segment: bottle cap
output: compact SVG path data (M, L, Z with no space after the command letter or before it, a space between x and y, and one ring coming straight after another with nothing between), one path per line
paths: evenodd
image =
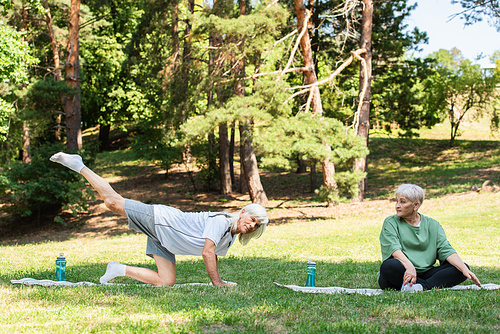
M57 258L57 260L65 260L64 253L61 252Z
M308 260L307 266L316 266L316 263L312 261L309 259Z

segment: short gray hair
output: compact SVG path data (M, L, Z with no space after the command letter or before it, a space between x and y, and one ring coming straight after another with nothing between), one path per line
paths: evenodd
M403 196L407 198L411 201L414 202L418 202L421 206L423 202L425 194L424 190L419 186L414 184L403 184L398 187L398 188L395 193L395 196Z
M231 230L236 229L238 220L239 220L241 212L244 208L245 213L249 213L259 221L260 225L256 230L250 233L243 234L239 234L238 239L240 243L244 246L253 238L257 239L262 235L269 221L266 209L262 205L255 203L251 203L242 208L238 213L230 214L231 218Z

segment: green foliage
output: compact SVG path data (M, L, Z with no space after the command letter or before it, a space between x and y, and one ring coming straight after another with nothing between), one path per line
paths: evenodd
M29 7L33 8L39 12L43 14L47 11L46 10L43 6L43 0L26 0L26 2L29 6ZM4 7L4 12L1 14L5 15L6 14L6 10L9 10L13 8L13 0L0 0L0 5Z
M367 177L367 173L357 170L349 171L335 173L334 178L340 190L345 189L349 192L351 198L357 198L359 193L359 182Z
M391 70L381 75L373 80L372 87L373 91L378 93L372 95L372 112L370 116L372 119L376 120L377 126L381 126L386 131L391 133L394 125L398 126L400 130L399 135L403 137L412 137L418 134L414 131L424 127L429 128L443 120L443 115L434 109L425 108L426 92L425 87L426 79L436 72L431 69L432 59L406 59L392 65Z
M190 152L196 159L196 165L199 170L196 176L195 180L197 183L201 183L204 190L213 191L220 188L220 174L219 167L217 163L217 153L219 150L218 142L215 142L211 136L205 140L200 140L190 147ZM196 183L194 186L196 191L197 188Z
M6 25L0 20L0 82L11 83L23 83L27 81L27 68L38 61L30 55L30 49L27 42L22 41L23 34Z
M122 66L126 59L126 55L123 50L123 46L118 41L119 36L91 36L81 43L81 52L83 69L82 96L82 115L85 127L89 127L98 124L102 125L121 124L125 121L129 120L130 113L126 113L128 105L128 99L124 97L124 92L127 88L123 87L128 83L122 78Z
M77 212L88 208L87 200L94 199L94 192L85 186L84 180L76 173L60 165L49 160L51 155L64 149L62 144L47 144L33 151L31 163L25 164L16 161L2 170L0 176L0 192L6 199L5 205L1 207L2 211L18 217L28 217L38 210L38 214L46 207L53 205L71 210L75 217ZM87 163L91 164L94 158L91 152L83 150L77 153L82 155ZM58 218L59 223L62 218Z
M173 164L182 162L182 151L175 138L171 138L166 135L164 129L152 126L143 130L142 133L135 135L132 139L132 147L137 156L143 159L156 163L168 173L169 169Z
M334 179L338 187L336 188L327 187L323 185L318 189L315 190L315 192L321 199L323 201L327 203L340 204L340 195L344 192L348 192L351 198L354 199L358 197L359 191L359 187L358 183L366 177L367 173L361 171L355 170L348 170L350 171L338 172L334 173Z
M15 110L9 103L4 100L0 98L0 143L6 140L7 138L7 134L9 130L9 118L10 114L14 112Z
M310 113L299 113L293 117L289 105L284 103L289 95L285 91L286 84L270 80L262 80L254 86L254 94L242 97L234 97L228 100L223 108L213 109L202 118L200 117L191 119L181 127L185 135L184 141L188 142L213 131L220 123L225 122L243 121L247 117L252 117L254 124L254 134L253 141L258 148L270 155L271 159L264 158L264 161L270 161L277 156L291 158L298 153L306 159L310 158L320 160L328 158L337 165L349 164L350 160L358 157L365 156L368 152L361 138L354 135L339 121L334 119L321 117ZM329 151L325 145L329 145L333 149Z
M323 201L330 204L335 204L335 205L339 204L339 190L336 188L329 187L322 185L321 184L320 188L315 190L315 192L320 198Z
M497 72L489 73L481 69L480 65L473 65L470 60L464 58L458 49L446 50L441 49L431 55L437 60L437 73L427 80L426 85L429 95L426 107L431 110L445 114L449 118L451 129L450 142L450 146L454 145L454 140L459 134L458 130L466 114L474 112L476 116L482 115L489 106L494 102L493 97L497 94L496 87L500 80L500 76Z
M51 77L47 77L44 79L38 80L26 86L22 91L16 92L18 98L16 104L18 109L9 116L10 125L8 129L8 139L4 144L5 149L0 156L0 161L5 163L13 159L17 158L19 150L24 150L23 143L23 137L24 135L23 126L27 126L30 131L30 145L36 147L48 142L54 142L56 130L59 130L62 134L61 125L56 123L57 114L62 114L62 108L61 96L72 96L76 91L72 88L67 86L65 82L61 81L57 81ZM55 128L59 125L59 129Z
M27 69L28 67L38 62L38 60L30 55L30 49L27 43L23 41L23 34L4 24L4 22L0 20L0 83L11 84L20 84L28 82ZM0 142L5 141L8 132L9 124L9 118L14 109L11 104L6 101L1 95L0 97Z

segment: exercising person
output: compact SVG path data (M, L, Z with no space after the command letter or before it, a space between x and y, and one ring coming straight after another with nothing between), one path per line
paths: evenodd
M81 156L60 152L53 155L50 160L58 163L84 176L102 198L107 208L113 212L128 218L129 228L143 233L147 236L146 254L154 259L157 267L157 271L144 268L129 266L113 261L108 263L106 272L100 279L101 284L106 284L115 277L124 276L130 277L145 283L160 286L174 286L176 279L176 266L175 255L189 255L202 256L208 274L214 286L231 286L235 284L222 281L218 268L218 256L225 256L229 248L234 242L237 236L240 242L244 247L251 239L260 237L264 231L269 221L266 210L261 205L254 203L248 205L236 213L203 212L195 213L188 213L172 207L163 205L151 205L124 198L115 191L108 182L84 165Z

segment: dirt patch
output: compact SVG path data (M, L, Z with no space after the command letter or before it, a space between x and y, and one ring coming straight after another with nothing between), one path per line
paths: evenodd
M215 192L201 192L195 190L186 171L180 165L172 168L167 177L164 171L153 165L134 166L134 172L127 171L112 175L96 169L99 174L103 175L118 193L125 197L147 203L169 205L188 212L207 211L222 211L235 212L251 201L249 195L236 192L225 196ZM68 212L46 212L41 215L39 224L36 217L14 220L0 224L0 245L32 243L38 243L50 241L59 241L87 236L95 238L105 238L126 233L137 233L128 229L126 219L110 212L96 193L97 200L91 203L88 212L80 212L75 218ZM330 209L317 200L309 188L309 174L263 172L261 176L269 201L269 210L270 224L283 224L300 221L311 221L319 219L337 219L364 211L369 207L386 205L388 200L366 201L360 204L340 204ZM67 225L55 223L54 218L57 214L61 215Z

